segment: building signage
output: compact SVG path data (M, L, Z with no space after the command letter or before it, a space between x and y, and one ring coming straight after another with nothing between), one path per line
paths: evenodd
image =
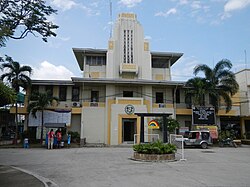
M71 123L71 110L66 109L64 110L63 110L58 109L54 111L46 110L44 112L44 124L47 123L63 123L67 125L68 127ZM41 126L42 122L42 115L41 111L38 111L36 114L36 119L30 112L29 117L29 126L36 127Z
M212 107L193 107L192 110L192 117L193 125L211 125L215 124L215 109Z
M125 108L125 113L129 115L134 114L135 110L134 106L132 105L127 105Z
M153 120L151 120L148 124L148 128L151 129L159 129L159 125L157 121Z

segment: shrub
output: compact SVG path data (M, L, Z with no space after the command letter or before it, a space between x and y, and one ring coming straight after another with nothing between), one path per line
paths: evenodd
M170 154L175 153L176 149L176 146L172 144L166 144L160 141L156 141L156 142L145 144L141 144L135 145L133 146L133 150L139 153L150 154Z

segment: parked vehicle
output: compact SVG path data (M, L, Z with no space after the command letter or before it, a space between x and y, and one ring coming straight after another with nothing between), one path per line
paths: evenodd
M199 130L195 131L190 131L186 133L187 137L188 138L184 138L184 146L192 146L201 147L203 149L207 149L209 145L210 147L212 144L212 139L209 131L202 130Z
M236 149L237 145L233 140L234 139L228 138L225 139L221 139L219 142L219 146L222 147L226 146L235 147Z

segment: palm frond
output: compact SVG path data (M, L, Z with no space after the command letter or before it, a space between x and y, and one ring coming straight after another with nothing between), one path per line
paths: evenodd
M194 75L196 75L201 72L203 72L204 73L206 78L209 79L212 77L213 72L211 68L205 64L201 64L203 65L197 65L194 69L194 73L193 71Z
M226 112L229 112L231 110L232 106L232 101L230 96L225 92L221 91L220 94L220 95L223 99L226 105Z
M223 59L221 60L215 65L214 70L216 76L218 76L217 73L218 72L221 70L226 69L224 68L229 69L233 68L232 67L232 64L230 60L226 59Z
M22 66L21 68L20 66L20 70L19 68L20 72L27 72L31 73L32 72L32 68L29 66Z

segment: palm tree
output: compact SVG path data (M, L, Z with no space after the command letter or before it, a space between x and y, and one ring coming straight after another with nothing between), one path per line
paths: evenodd
M7 56L5 58L6 63L2 63L0 66L1 71L2 70L7 69L8 72L1 75L0 79L2 80L6 80L5 79L10 83L12 88L15 90L16 94L16 96L19 92L21 87L25 90L31 85L31 81L30 77L29 77L32 72L32 68L29 66L25 66L27 65L21 66L19 63L19 62L14 61L11 57ZM15 117L16 121L16 126L15 143L17 143L18 127L18 113L17 98L16 101L15 105L16 109Z
M30 98L30 102L27 109L29 110L27 111L33 115L33 117L37 118L36 114L39 110L40 111L42 115L41 116L42 119L40 120L42 121L41 128L41 135L40 140L41 144L43 140L43 136L44 118L44 110L55 101L58 103L58 99L56 97L52 97L51 98L50 93L33 93Z
M2 107L8 104L12 104L14 103L16 99L16 95L14 90L8 86L1 82L0 83L0 107Z
M206 80L203 78L197 77L189 79L186 83L185 86L187 89L185 91L185 99L188 103L189 104L204 106L205 104L204 95L205 97L206 89ZM193 102L190 101L192 100Z
M205 64L199 65L194 68L194 74L196 75L202 71L205 75L205 88L206 93L208 93L211 99L211 104L215 107L215 111L218 112L221 101L221 99L223 99L226 105L226 112L230 112L232 105L231 95L232 97L238 91L239 87L234 74L230 69L232 68L232 64L229 60L225 59L223 59L217 63L213 69L212 69Z

